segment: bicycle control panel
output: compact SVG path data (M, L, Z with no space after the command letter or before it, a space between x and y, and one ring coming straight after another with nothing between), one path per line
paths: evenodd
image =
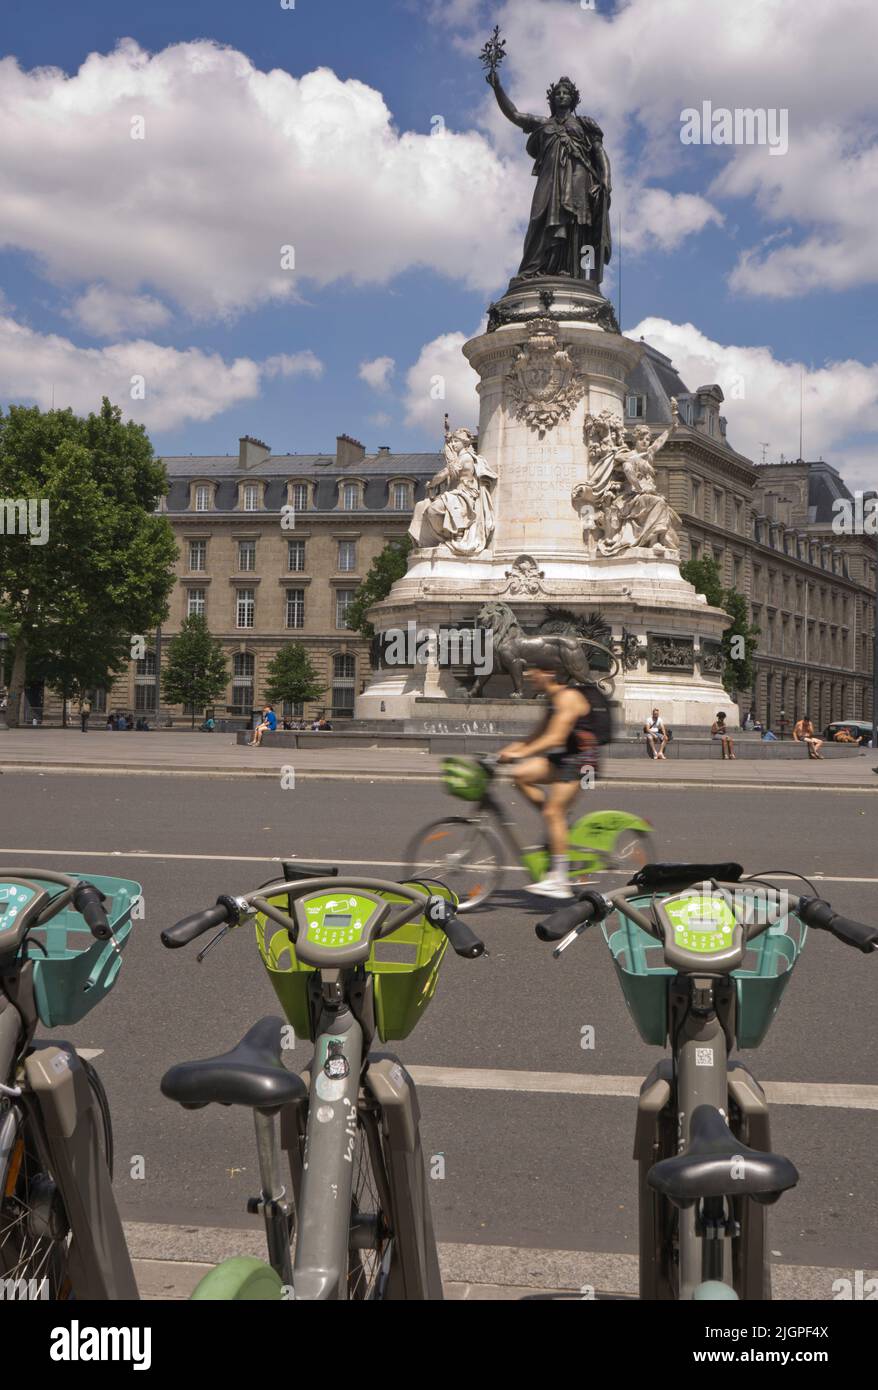
M356 963L368 956L375 933L391 907L381 896L359 889L350 892L341 888L332 892L324 892L300 899L294 905L298 929L297 952L301 959L317 965L334 965L343 955L345 963Z
M694 963L706 967L728 967L739 963L744 953L744 929L738 921L732 895L714 881L706 881L663 899L654 898L653 911L663 935L665 960L677 968L691 969Z
M0 881L0 954L6 949L14 949L20 940L23 923L23 918L36 916L49 900L49 894L37 885L24 880L9 879Z

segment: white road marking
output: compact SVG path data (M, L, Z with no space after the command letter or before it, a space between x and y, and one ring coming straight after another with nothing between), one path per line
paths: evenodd
M284 862L336 866L347 866L402 869L402 860L378 860L362 858L345 859L327 856L317 851L313 856L288 854L271 856L229 854L189 854L132 850L101 851L80 849L52 850L40 848L0 847L0 854L63 858L72 861L78 858L119 858L169 860L205 862L273 864ZM829 876L813 871L809 876L815 882L833 883L872 884L878 883L878 877ZM501 867L504 872L527 873L521 865L506 864ZM603 872L627 873L627 869Z
M407 1068L417 1085L453 1089L514 1091L529 1094L537 1093L621 1097L638 1097L643 1079L637 1076L602 1075L421 1066ZM769 1103L785 1105L799 1105L868 1110L878 1109L878 1086L862 1084L787 1082L761 1082Z

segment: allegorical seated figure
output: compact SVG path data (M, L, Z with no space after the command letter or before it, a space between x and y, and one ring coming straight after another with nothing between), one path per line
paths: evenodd
M605 509L604 538L596 544L600 555L616 555L633 548L651 549L655 555L679 554L679 534L680 518L656 487L653 459L671 433L670 428L652 442L648 426L640 426L635 429L630 446L618 453L615 461L624 481L622 490Z
M409 532L418 548L434 548L441 545L447 552L456 556L472 556L481 553L490 542L494 528L493 490L498 476L483 457L476 452L477 437L465 428L446 433L444 450L445 466L428 482L426 498L416 504Z

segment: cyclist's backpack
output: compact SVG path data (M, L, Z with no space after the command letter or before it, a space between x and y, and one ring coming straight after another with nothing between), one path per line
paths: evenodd
M576 688L580 690L588 701L590 706L590 712L587 718L589 731L593 736L598 747L608 746L614 738L612 707L608 698L597 684L588 683L578 684Z

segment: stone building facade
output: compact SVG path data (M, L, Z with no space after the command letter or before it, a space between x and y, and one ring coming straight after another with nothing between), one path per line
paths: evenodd
M189 612L201 612L227 652L230 680L214 709L217 717L243 716L263 700L268 663L286 641L302 641L326 688L320 699L290 715L348 717L369 673L369 644L346 626L346 608L374 558L391 539L401 539L430 478L443 464L441 453L395 454L386 446L370 454L360 442L341 434L333 454L273 456L266 444L249 436L240 440L237 456L164 458L170 486L161 508L173 526L179 549L170 613L161 633L160 652ZM625 422L649 424L656 434L672 421L671 397L678 399L681 425L656 458L657 485L683 519L683 558L715 556L725 582L748 597L753 623L761 629L754 690L737 692L741 711L751 706L773 728L808 711L818 726L840 717L871 718L876 549L875 537L834 534L832 502L851 495L836 470L823 461L757 465L733 449L726 436L722 389L712 384L689 391L668 358L645 344L641 362L629 379ZM120 676L108 692L93 692L95 717L110 707L154 720L156 705L156 634L148 634L146 655ZM42 706L48 722L60 718L59 702L47 693ZM162 707L160 714L183 722L184 711Z

